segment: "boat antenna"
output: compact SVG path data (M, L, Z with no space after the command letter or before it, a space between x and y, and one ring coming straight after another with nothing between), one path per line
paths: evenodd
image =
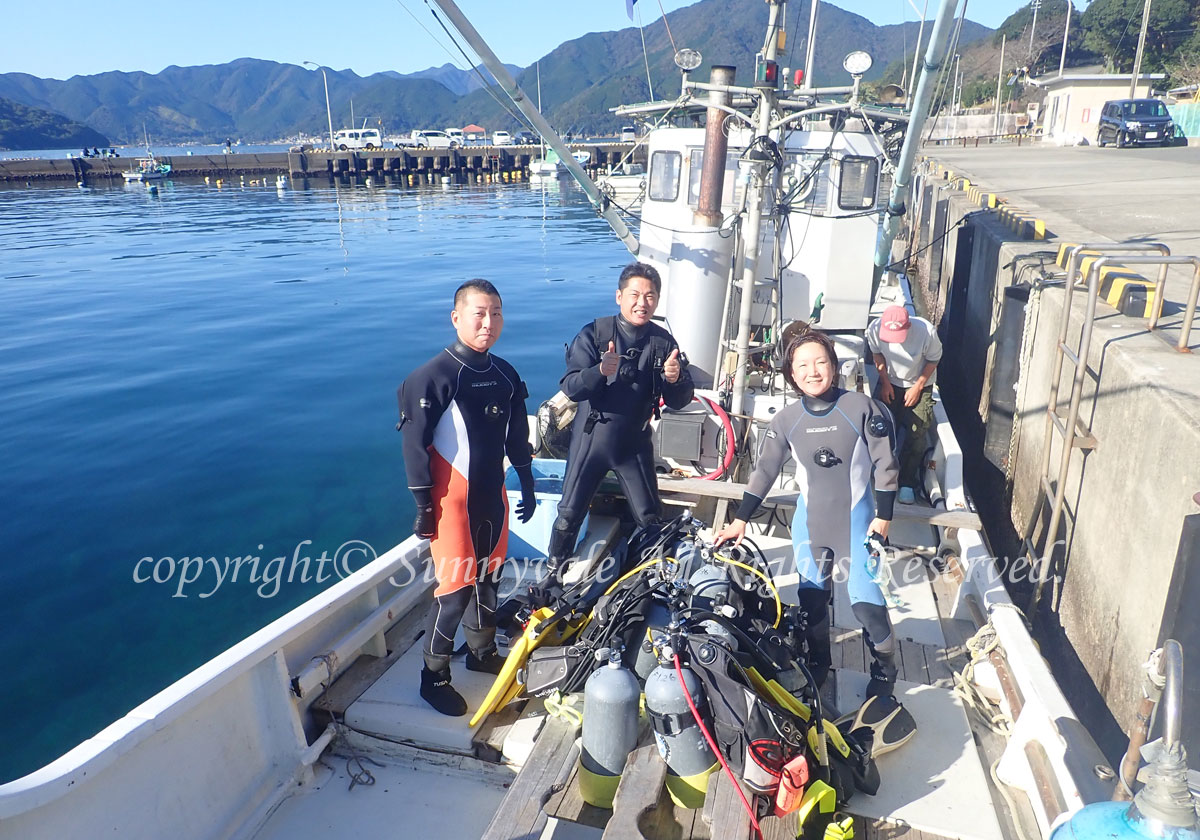
M886 211L882 233L877 245L872 283L871 298L873 302L885 270L890 265L892 244L899 228L900 219L906 212L905 202L911 184L913 164L921 143L924 126L929 112L937 75L944 57L944 46L960 0L942 0L930 36L920 76L915 88L909 125L895 170L895 175Z
M507 69L452 0L432 0L470 45L511 100L555 152L584 191L589 201L605 219L632 255L637 255L640 247L636 238L628 228L618 211L607 199L573 156L566 144L529 100Z
M635 8L639 32L641 39L649 92L649 100L654 101L653 85L651 78L650 69L644 31L642 24L640 10Z

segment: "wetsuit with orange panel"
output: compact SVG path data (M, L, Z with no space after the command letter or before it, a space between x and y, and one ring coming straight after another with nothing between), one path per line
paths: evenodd
M494 649L497 572L507 553L508 513L503 461L506 454L526 487L533 484L526 407L527 389L510 363L489 352L478 352L457 341L411 374L398 391L407 482L420 511L431 507L436 528L430 544L437 585L425 651L426 666L434 672L447 667L453 650L454 633L461 621L470 651L479 656Z

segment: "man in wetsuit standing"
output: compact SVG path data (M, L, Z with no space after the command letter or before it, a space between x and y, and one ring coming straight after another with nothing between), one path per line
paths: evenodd
M580 524L602 479L611 470L616 474L637 525L645 527L661 515L661 503L657 489L650 424L660 397L669 408L680 409L692 401L694 385L674 337L665 329L651 321L661 293L661 278L652 266L633 262L620 273L616 298L620 314L601 318L583 327L566 350L566 372L559 383L565 395L579 404L572 429L562 496L548 551L551 572L560 571L575 549Z
M523 523L532 518L536 507L525 401L527 388L510 363L488 352L500 336L503 324L502 301L496 288L486 280L474 279L457 288L451 317L458 339L407 377L398 392L405 468L417 509L414 533L429 540L437 587L425 644L420 696L440 713L458 717L467 711L466 701L451 685L450 663L456 631L461 621L469 650L465 664L468 670L499 674L505 660L497 653L495 615L499 569L507 553L508 523L503 461L506 453L520 479L522 497L515 510Z

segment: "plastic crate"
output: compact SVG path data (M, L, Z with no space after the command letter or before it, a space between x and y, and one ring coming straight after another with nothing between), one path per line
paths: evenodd
M529 560L544 559L547 555L554 523L557 517L566 465L565 460L549 459L533 459L532 466L535 485L536 509L534 515L528 522L521 523L516 515L516 507L521 499L520 481L515 471L510 465L505 476L505 486L509 504L509 530L508 553L509 558ZM588 519L586 514L578 530L579 539L586 533Z

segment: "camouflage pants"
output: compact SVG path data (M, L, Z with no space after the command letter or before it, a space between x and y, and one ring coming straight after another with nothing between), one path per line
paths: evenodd
M928 447L928 432L934 422L934 405L932 397L932 386L923 389L916 405L909 407L904 405L905 387L893 383L893 398L888 404L893 414L900 439L899 463L900 473L900 486L918 487L921 466L925 451Z

